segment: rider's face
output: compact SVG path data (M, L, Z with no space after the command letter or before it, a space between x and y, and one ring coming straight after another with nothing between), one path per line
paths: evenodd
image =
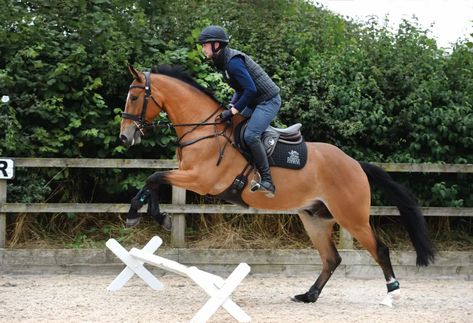
M207 59L211 59L213 54L212 51L212 46L210 42L207 42L202 44L202 51L206 57Z

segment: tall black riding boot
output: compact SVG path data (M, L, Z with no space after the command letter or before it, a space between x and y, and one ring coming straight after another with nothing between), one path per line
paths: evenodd
M260 183L256 186L254 190L262 190L267 192L267 196L273 198L275 191L275 187L272 181L269 164L266 152L259 136L255 141L247 145L251 151L256 167L260 173L261 179Z

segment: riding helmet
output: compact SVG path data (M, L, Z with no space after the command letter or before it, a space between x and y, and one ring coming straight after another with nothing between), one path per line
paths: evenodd
M223 28L219 26L213 25L212 25L203 29L199 35L198 40L201 44L209 42L220 42L224 44L228 44L229 40L229 38Z

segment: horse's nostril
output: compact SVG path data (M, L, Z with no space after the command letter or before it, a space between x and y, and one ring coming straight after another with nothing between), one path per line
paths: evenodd
M128 141L128 139L125 135L121 134L123 135L120 135L120 140L124 143Z

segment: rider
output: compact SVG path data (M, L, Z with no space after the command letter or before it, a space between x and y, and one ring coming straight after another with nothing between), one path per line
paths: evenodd
M230 120L232 116L238 113L245 117L250 118L247 128L244 134L244 139L252 154L256 167L260 174L261 180L259 184L259 190L269 192L268 196L274 196L275 190L271 175L267 156L261 140L262 133L267 129L279 110L281 105L280 89L260 66L250 57L244 53L228 47L229 38L223 28L219 26L212 25L203 29L199 35L198 40L203 47L203 52L207 59L211 59L217 69L221 71L226 81L235 91L227 110L223 111L220 116L222 121Z

